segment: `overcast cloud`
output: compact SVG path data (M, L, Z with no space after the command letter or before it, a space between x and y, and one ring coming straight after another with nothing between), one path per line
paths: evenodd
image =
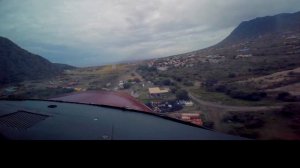
M300 11L300 0L294 0L183 0L0 0L0 35L10 39L31 52L42 55L53 62L65 63L78 66L98 65L127 60L159 57L182 53L204 48L217 43L227 36L241 21L249 20L258 17L283 13Z

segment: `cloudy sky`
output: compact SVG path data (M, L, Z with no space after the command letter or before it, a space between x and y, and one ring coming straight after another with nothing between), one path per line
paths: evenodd
M187 52L207 47L220 41L224 38L242 21L249 20L257 17L276 14L280 13L300 11L300 0L180 0L0 0L0 35L8 38L12 40L22 47L32 52L43 56L53 62L57 62L80 66L101 65L114 62L166 56Z

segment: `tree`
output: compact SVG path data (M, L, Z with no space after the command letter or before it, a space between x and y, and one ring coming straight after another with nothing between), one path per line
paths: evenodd
M171 83L170 79L164 79L163 81L162 79L162 84L167 86L171 85Z
M177 99L182 100L189 100L188 92L184 90L178 90L176 93L176 95Z
M183 85L188 86L194 86L194 83L190 81L187 81L183 83Z
M278 100L289 102L296 102L298 100L296 96L292 96L290 93L286 92L282 92L278 94L277 99Z
M207 79L203 84L205 85L203 86L210 87L211 87L218 83L218 80L214 79Z
M126 83L123 85L124 89L128 89L132 86L131 85L130 83Z
M176 81L181 82L182 80L182 78L181 77L173 76L173 77Z
M226 85L221 84L215 87L217 88L215 90L218 92L226 93L229 89L227 89Z
M170 88L171 92L172 93L176 94L177 90L177 88L173 86Z

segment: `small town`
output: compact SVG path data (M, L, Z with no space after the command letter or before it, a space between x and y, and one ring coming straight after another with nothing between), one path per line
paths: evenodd
M148 67L154 67L158 69L160 71L165 71L169 69L170 68L190 67L192 67L199 62L206 63L211 63L215 64L223 62L225 59L225 57L224 56L216 55L201 56L197 56L194 54L190 54L189 56L182 58L184 57L178 57L180 56L170 58L158 59L152 61L148 63Z

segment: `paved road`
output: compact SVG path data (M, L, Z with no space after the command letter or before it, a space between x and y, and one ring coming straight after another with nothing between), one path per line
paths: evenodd
M190 98L196 102L201 106L211 108L221 109L227 111L259 111L273 109L280 108L280 106L237 106L225 105L214 102L205 101L200 99L195 96L188 90L187 89ZM179 87L184 88L186 88L183 85L177 82L176 82ZM175 82L174 80L173 82Z

